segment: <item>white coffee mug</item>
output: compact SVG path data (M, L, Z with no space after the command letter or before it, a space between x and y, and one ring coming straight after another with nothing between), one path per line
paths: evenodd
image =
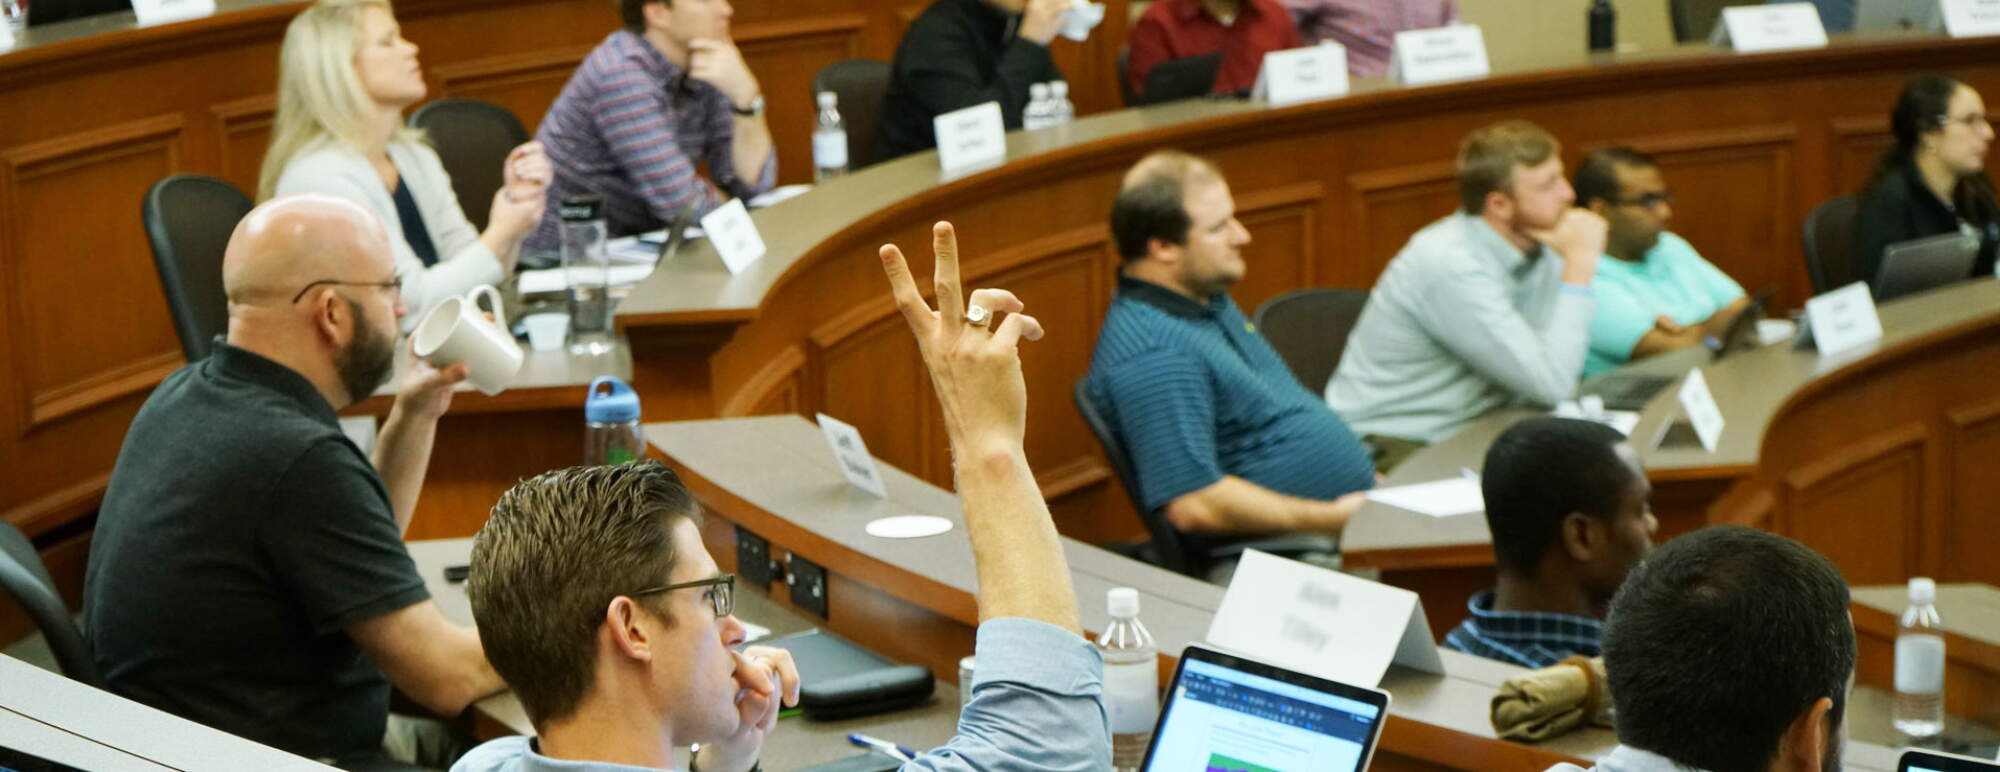
M507 388L523 363L524 354L507 329L500 292L490 284L472 288L463 298L448 298L427 312L414 331L414 353L441 368L465 361L470 369L470 382L487 396L496 395ZM491 301L494 319L490 321L479 310L477 299L483 294Z

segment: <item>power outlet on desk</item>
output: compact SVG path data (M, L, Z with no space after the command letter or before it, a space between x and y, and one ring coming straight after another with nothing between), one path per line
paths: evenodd
M823 618L828 617L826 570L801 556L791 555L788 562L789 566L787 582L790 586L790 599L794 606Z
M739 580L749 586L766 589L780 573L780 566L770 558L768 540L738 525L736 529L737 556L736 570Z

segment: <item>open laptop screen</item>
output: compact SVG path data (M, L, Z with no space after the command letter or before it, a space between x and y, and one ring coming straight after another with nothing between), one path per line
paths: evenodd
M1387 707L1387 693L1345 685L1190 646L1184 654L1143 768L1147 772L1296 772L1302 770L1363 770L1373 751Z

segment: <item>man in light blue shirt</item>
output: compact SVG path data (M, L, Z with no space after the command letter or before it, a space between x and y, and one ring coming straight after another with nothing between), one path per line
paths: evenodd
M1672 196L1652 158L1629 147L1615 146L1592 152L1580 165L1574 182L1578 203L1603 217L1609 225L1606 247L1609 259L1600 261L1594 287L1599 302L1591 324L1590 349L1583 375L1589 376L1617 368L1629 361L1716 341L1749 303L1741 286L1704 259L1683 238L1665 230L1672 216Z
M478 747L453 766L454 772L672 770L677 747L700 743L688 767L699 772L753 771L781 705L798 701L798 676L788 652L763 646L734 651L745 637L733 610L734 575L720 573L700 540L698 504L671 469L650 462L550 471L504 493L474 545L468 591L487 655L521 701L538 736L503 738ZM1110 768L1110 732L1102 697L1102 657L1082 636L1074 590L1056 531L1023 452L1025 393L1017 342L1041 338L1041 328L1011 293L993 288L960 296L955 234L942 222L935 229L937 312L927 307L896 247L883 247L883 260L899 307L915 332L945 414L944 424L957 469L956 485L978 576L977 674L954 739L902 765L907 772L1013 769L1078 771Z
M1588 328L1596 303L1590 287L1605 243L1606 225L1595 213L1573 207L1574 193L1565 177L1555 138L1525 121L1509 121L1479 129L1467 137L1458 153L1458 184L1462 210L1422 228L1390 263L1373 289L1325 393L1330 406L1379 448L1440 441L1483 413L1511 404L1553 405L1574 395L1588 345Z

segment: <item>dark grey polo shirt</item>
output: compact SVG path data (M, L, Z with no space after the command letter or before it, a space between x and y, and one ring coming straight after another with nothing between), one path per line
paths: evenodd
M400 538L386 491L369 461L339 430L334 410L302 375L270 360L219 341L212 356L171 374L150 396L128 431L100 511L85 579L86 627L93 654L113 691L161 709L298 755L344 762L379 754L388 710L389 684L382 672L344 630L351 625L425 601L429 596Z

